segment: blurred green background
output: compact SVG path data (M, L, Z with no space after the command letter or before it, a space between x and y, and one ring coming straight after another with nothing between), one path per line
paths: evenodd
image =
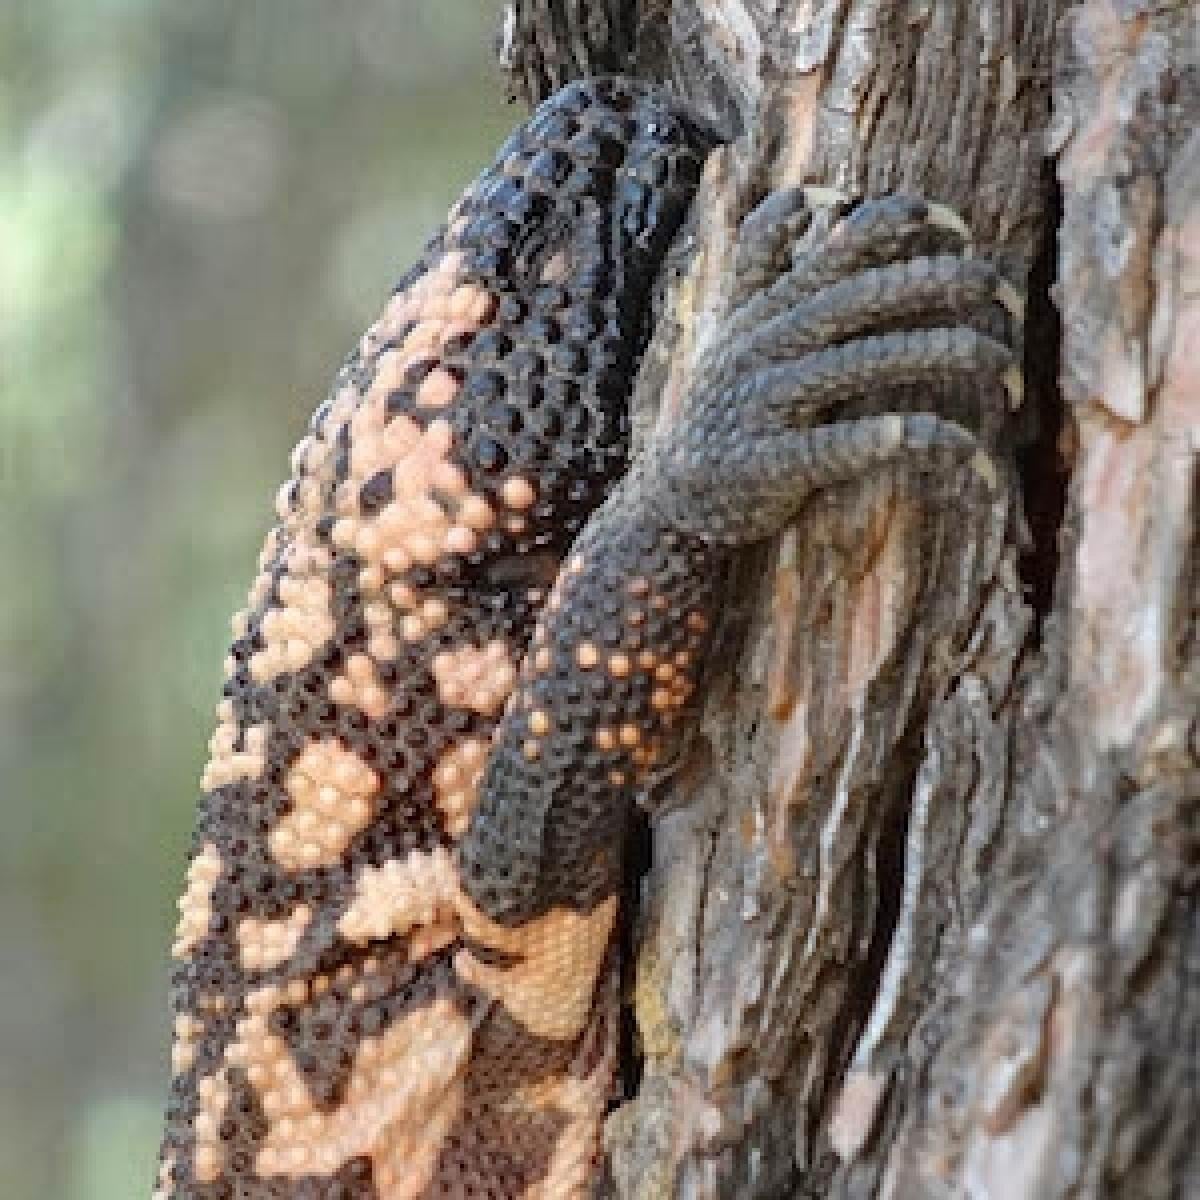
M507 105L490 54L497 4L479 0L4 0L0 5L0 849L0 1197L117 1200L148 1195L167 1075L166 954L231 614L243 597L287 457L339 361L461 187L490 156L519 114Z

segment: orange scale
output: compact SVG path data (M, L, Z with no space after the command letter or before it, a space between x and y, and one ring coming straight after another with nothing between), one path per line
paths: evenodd
M383 564L389 572L398 574L407 571L412 565L412 558L405 549L397 546L389 546L382 554L381 559Z
M389 420L381 434L382 443L385 453L390 460L395 461L409 454L420 441L420 427L406 415L400 415Z
M388 545L397 545L413 526L408 504L400 500L392 500L382 508L375 518L374 524Z
M483 304L491 300L490 293L476 285L470 284L460 284L450 296L448 311L453 320L476 320L476 314Z
M379 529L369 526L364 526L358 530L354 539L354 547L361 558L369 560L373 559L379 554L382 544L382 539Z
M498 301L497 297L487 292L481 292L468 318L474 321L481 327L493 319L498 307Z
M475 532L463 525L455 525L447 533L445 539L446 549L453 554L463 556L470 555L478 548L478 538Z
M532 484L526 479L520 476L513 476L505 481L500 491L505 504L514 509L526 509L533 505L536 498L536 493Z
M430 481L433 487L439 491L451 497L457 497L465 494L468 486L465 472L458 465L443 460L436 463L433 468L430 475Z
M414 497L413 506L415 521L421 529L435 529L446 524L445 512L440 504L427 493Z
M439 347L444 325L441 321L422 320L407 336L398 353L399 363L406 369L420 358L427 357ZM402 376L387 389L390 390L404 381Z
M381 355L377 363L375 372L364 397L364 405L355 414L355 421L361 422L366 414L366 405L376 403L385 398L388 393L404 383L409 366L401 350L393 348Z
M442 286L431 291L424 299L419 315L420 319L427 321L445 322L450 317L450 296Z
M409 554L416 563L426 566L432 566L440 556L440 549L435 539L425 533L414 533L407 538L406 546Z

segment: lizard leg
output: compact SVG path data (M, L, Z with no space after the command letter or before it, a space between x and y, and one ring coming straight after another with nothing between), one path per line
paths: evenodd
M961 446L966 424L990 429L1003 419L1001 397L1014 409L1021 401L1021 377L1013 346L1019 341L1023 302L1016 290L988 263L971 255L969 229L950 209L910 196L888 196L859 203L816 243L797 249L777 280L735 308L722 340L698 365L692 402L680 425L662 435L652 448L648 495L672 528L727 544L752 541L777 531L812 490L872 469L881 459L907 456L937 446ZM739 263L748 263L754 282L784 258L783 242L812 210L812 191L789 189L765 200L743 223ZM921 417L911 427L879 413L944 413L937 427ZM819 420L836 422L828 429L804 429ZM829 478L821 475L822 454L828 455Z
M635 476L580 536L558 581L522 672L522 682L480 789L479 807L459 850L463 884L477 905L505 925L516 926L569 911L598 914L619 880L621 828L638 790L674 758L690 721L715 623L722 565L734 545L772 535L817 490L854 479L883 464L903 460L930 467L969 464L995 496L1000 494L1000 473L968 430L928 413L868 417L805 429L778 428L720 443L705 459L694 459L695 479L706 486L685 502L688 517L707 502L705 518L694 527L676 517L653 481L662 477L653 471Z
M600 946L611 931L621 872L621 830L639 791L674 759L693 723L718 617L722 581L733 547L774 534L815 490L852 480L891 462L972 467L995 497L1001 494L1001 474L967 428L929 412L888 413L916 393L928 410L946 387L999 401L1015 360L997 325L1007 320L994 271L965 262L965 230L919 201L890 199L867 204L828 253L835 265L801 254L767 292L777 307L750 300L737 311L780 322L759 336L752 321L730 351L736 370L723 374L711 359L699 365L692 399L677 425L662 432L575 542L544 607L482 778L473 817L457 849L462 890L490 922L481 949L508 950L525 938L547 970L537 1000L548 1011L576 1011L562 997L591 994L594 974L560 947L570 944ZM802 221L806 196L795 191L776 203L747 234L757 242L741 264L756 281L775 268ZM459 976L496 989L525 964L488 963L472 942L464 952ZM960 252L943 263L936 253L949 244ZM812 419L829 411L834 421L815 427ZM854 404L870 404L870 415L856 415Z

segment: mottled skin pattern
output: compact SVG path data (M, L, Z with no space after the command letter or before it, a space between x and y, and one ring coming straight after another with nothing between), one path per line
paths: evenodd
M965 429L922 411L965 391L983 412L1010 391L1016 300L988 266L965 256L964 231L940 209L896 196L856 206L813 251L792 252L810 217L808 192L777 193L745 220L724 340L700 361L690 401L583 526L626 465L628 388L644 336L652 277L695 187L706 139L652 90L627 82L589 81L554 96L468 193L345 368L297 453L246 613L239 614L176 939L174 1080L157 1195L164 1197L440 1197L565 1200L589 1195L613 1070L617 962L614 941L623 826L639 793L675 761L698 709L725 565L742 544L774 534L810 493L891 461L972 463L987 483L995 472Z
M1020 336L1021 299L989 264L971 257L967 231L951 212L912 197L893 196L856 205L813 250L791 252L812 214L808 190L772 193L742 224L733 292L720 339L697 363L692 394L678 422L658 432L575 543L536 627L518 687L484 773L477 807L458 852L465 889L499 922L523 923L562 906L594 906L619 890L621 830L637 796L676 762L694 718L719 617L720 588L739 549L780 531L815 490L845 483L898 459L918 469L967 464L987 491L999 492L998 469L968 430L922 409L934 404L973 409L982 419L1019 401L1020 380L1012 344Z
M452 849L466 827L493 731L508 699L535 619L570 541L628 464L628 393L647 333L653 280L696 187L709 138L653 90L632 82L598 80L565 88L506 143L493 166L469 189L345 365L296 452L246 610L237 616L174 951L175 1069L156 1194L169 1197L574 1196L590 1168L611 1072L613 999L595 982L608 949L614 903L595 916L565 915L512 936L473 908L458 887ZM546 989L575 973L583 982L561 1002Z

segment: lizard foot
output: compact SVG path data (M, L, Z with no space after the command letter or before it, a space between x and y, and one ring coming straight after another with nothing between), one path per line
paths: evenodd
M812 491L850 480L897 459L971 461L994 487L1001 477L973 433L936 412L967 410L980 420L1020 402L1020 373L1014 348L1019 342L1021 306L1016 290L990 264L972 254L967 226L947 208L905 195L864 201L847 213L817 245L798 248L773 282L763 283L764 263L781 261L778 240L797 227L812 195L797 189L771 197L749 216L742 232L752 247L739 257L762 288L732 310L723 341L710 349L698 366L693 400L680 426L666 432L652 448L655 502L674 528L733 545L776 533Z

